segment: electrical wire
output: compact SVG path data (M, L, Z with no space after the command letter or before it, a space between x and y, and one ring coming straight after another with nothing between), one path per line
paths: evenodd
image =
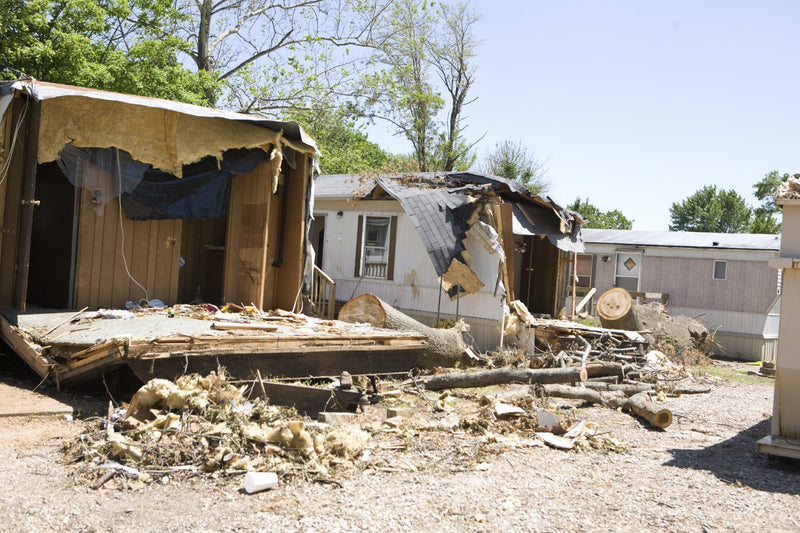
M0 184L1 186L7 177L15 147L19 135L19 131L24 120L27 114L30 99L26 99L24 107L13 133L11 145L6 159L0 168Z
M125 239L125 235L123 221L123 210L121 200L122 188L121 172L119 154L119 149L115 147L116 163L116 172L118 187L117 193L119 210L119 219L121 238L121 255L126 273L130 279L132 281L145 292L145 299L149 301L149 295L147 289L133 277L129 269L124 249Z

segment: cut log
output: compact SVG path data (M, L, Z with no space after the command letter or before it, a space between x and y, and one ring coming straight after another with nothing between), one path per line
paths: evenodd
M630 397L623 396L622 391L614 391L604 392L588 389L551 384L545 385L544 389L548 396L580 400L632 412L636 415L648 421L652 426L663 429L672 424L672 414L670 410L661 408L649 399L646 392L640 392Z
M463 332L467 330L468 326L462 323L452 328L440 329L428 327L396 309L372 294L363 294L344 303L339 312L338 319L342 321L353 323L367 323L373 326L395 330L420 332L427 337L428 355L422 362L423 366L450 366L456 362L464 360L467 346L463 338Z
M651 401L646 393L642 392L628 398L623 399L615 405L612 403L612 407L618 407L632 412L648 421L652 426L663 429L671 425L672 419L672 414L670 410L661 408Z
M596 309L599 318L603 327L610 329L618 329L632 331L640 331L642 327L634 310L633 299L628 291L620 287L616 287L605 292L598 298Z
M427 390L441 390L453 388L470 388L512 383L545 384L586 382L586 368L578 367L557 368L549 369L525 369L510 367L503 368L486 370L478 370L463 372L452 372L430 376L421 380Z
M622 363L601 361L586 362L587 376L590 378L609 376L615 376L620 379L624 379L623 367Z

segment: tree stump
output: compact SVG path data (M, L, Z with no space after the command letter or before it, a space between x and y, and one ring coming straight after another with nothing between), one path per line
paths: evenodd
M632 297L628 291L620 287L616 287L605 292L599 297L596 306L596 310L601 323L604 328L634 331L640 331L642 327L634 310L634 305Z

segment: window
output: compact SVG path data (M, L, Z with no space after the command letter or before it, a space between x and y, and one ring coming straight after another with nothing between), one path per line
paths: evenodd
M714 261L713 278L715 280L726 280L727 261L722 261L718 260Z
M355 277L392 280L393 276L394 247L396 236L396 217L382 216L366 216L362 215L358 217L357 251Z
M592 272L593 254L577 254L577 275L576 286L582 288L590 288L592 284Z

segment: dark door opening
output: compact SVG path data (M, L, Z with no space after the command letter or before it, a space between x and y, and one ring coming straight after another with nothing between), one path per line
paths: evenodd
M35 199L40 203L34 208L28 277L27 305L59 309L69 309L72 291L73 230L75 199L75 188L66 178L55 163L46 163L38 167L36 176Z
M311 223L309 234L309 239L313 246L315 251L315 265L322 270L323 261L324 239L326 215L315 215L314 219Z

